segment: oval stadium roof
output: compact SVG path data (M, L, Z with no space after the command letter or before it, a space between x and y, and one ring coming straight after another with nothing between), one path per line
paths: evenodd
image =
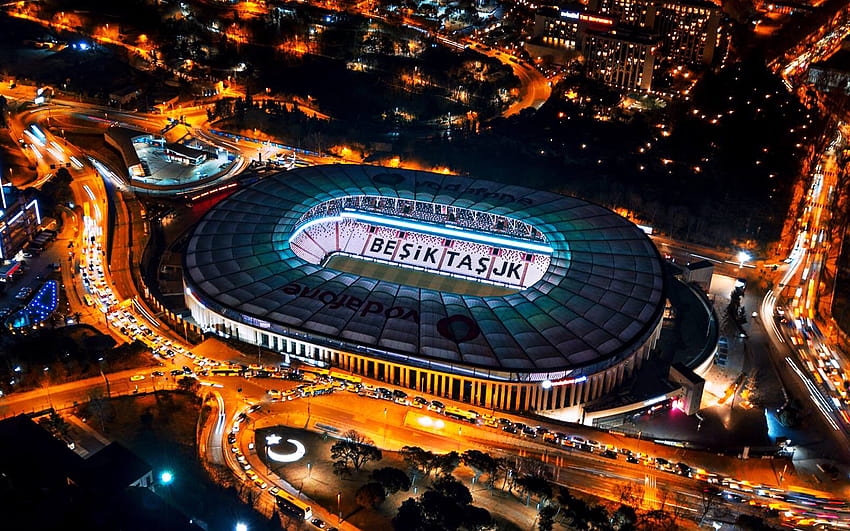
M194 296L209 308L230 319L274 331L325 340L340 349L364 350L484 371L519 373L547 373L605 367L628 355L645 342L661 318L665 300L660 257L652 242L639 228L613 212L577 198L471 178L369 166L331 165L310 167L266 177L220 202L205 215L193 232L184 259L186 281ZM549 266L540 280L528 288L501 296L484 297L449 293L408 286L322 267L302 259L290 248L289 239L303 214L316 205L337 197L375 195L418 200L487 212L521 220L539 230L553 250Z

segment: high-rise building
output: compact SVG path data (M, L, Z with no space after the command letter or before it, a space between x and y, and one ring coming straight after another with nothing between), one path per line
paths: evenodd
M601 15L616 18L621 25L626 25L649 30L654 30L659 3L659 0L591 0L588 5L589 9L597 12Z
M663 40L663 54L673 65L704 65L711 64L719 47L722 35L720 22L721 18L721 7L714 3L702 0L663 0L658 8L657 29Z
M585 58L587 76L610 85L631 90L651 91L653 72L657 52L660 44L658 36L628 28L618 28L607 32L588 30L584 39L583 54Z

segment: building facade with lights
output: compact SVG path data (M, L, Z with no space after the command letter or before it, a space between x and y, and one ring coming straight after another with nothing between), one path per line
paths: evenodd
M664 53L667 60L676 65L696 66L713 64L715 55L720 47L722 35L721 21L722 9L719 5L704 0L668 0L660 3L658 10L658 32L662 36Z
M629 90L650 91L652 87L653 73L660 42L657 36L625 28L620 28L606 32L588 31L584 41L583 54L585 58L587 76L613 86Z
M653 30L655 26L658 9L658 0L591 0L588 4L588 8L599 13L599 14L609 16L617 20L620 24L649 30Z
M37 199L15 189L4 186L0 188L0 198L2 202L0 206L0 260L11 260L17 255L38 231L42 220Z
M340 369L397 386L486 408L543 411L576 408L615 389L649 357L659 335L666 298L659 252L641 229L609 210L572 197L469 178L367 166L337 165L308 167L265 178L223 200L206 214L192 233L184 258L185 301L196 323L206 331L278 351L286 360Z
M582 47L584 35L587 30L604 30L613 26L617 22L614 18L589 11L580 4L571 5L558 9L540 9L535 16L534 37L547 46L580 51Z

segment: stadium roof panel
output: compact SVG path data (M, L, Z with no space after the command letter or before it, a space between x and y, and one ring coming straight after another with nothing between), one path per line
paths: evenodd
M269 330L310 335L316 342L345 340L357 348L465 365L487 370L525 373L595 367L615 363L643 344L659 322L664 303L661 261L656 248L639 228L605 208L572 197L469 178L367 166L337 165L305 168L264 178L216 205L197 226L188 245L185 258L187 284L201 303L233 320L250 324L258 319L268 322ZM345 197L366 195L404 198L495 214L522 221L539 230L553 253L540 281L508 295L489 297L463 295L407 286L322 267L300 257L289 244L303 214L322 202Z

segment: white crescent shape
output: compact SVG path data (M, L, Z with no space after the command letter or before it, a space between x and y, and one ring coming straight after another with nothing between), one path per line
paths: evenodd
M276 462L289 463L297 461L303 457L306 453L306 448L300 441L293 439L287 439L287 442L295 446L295 451L288 454L282 454L273 451L270 446L266 446L268 458Z

